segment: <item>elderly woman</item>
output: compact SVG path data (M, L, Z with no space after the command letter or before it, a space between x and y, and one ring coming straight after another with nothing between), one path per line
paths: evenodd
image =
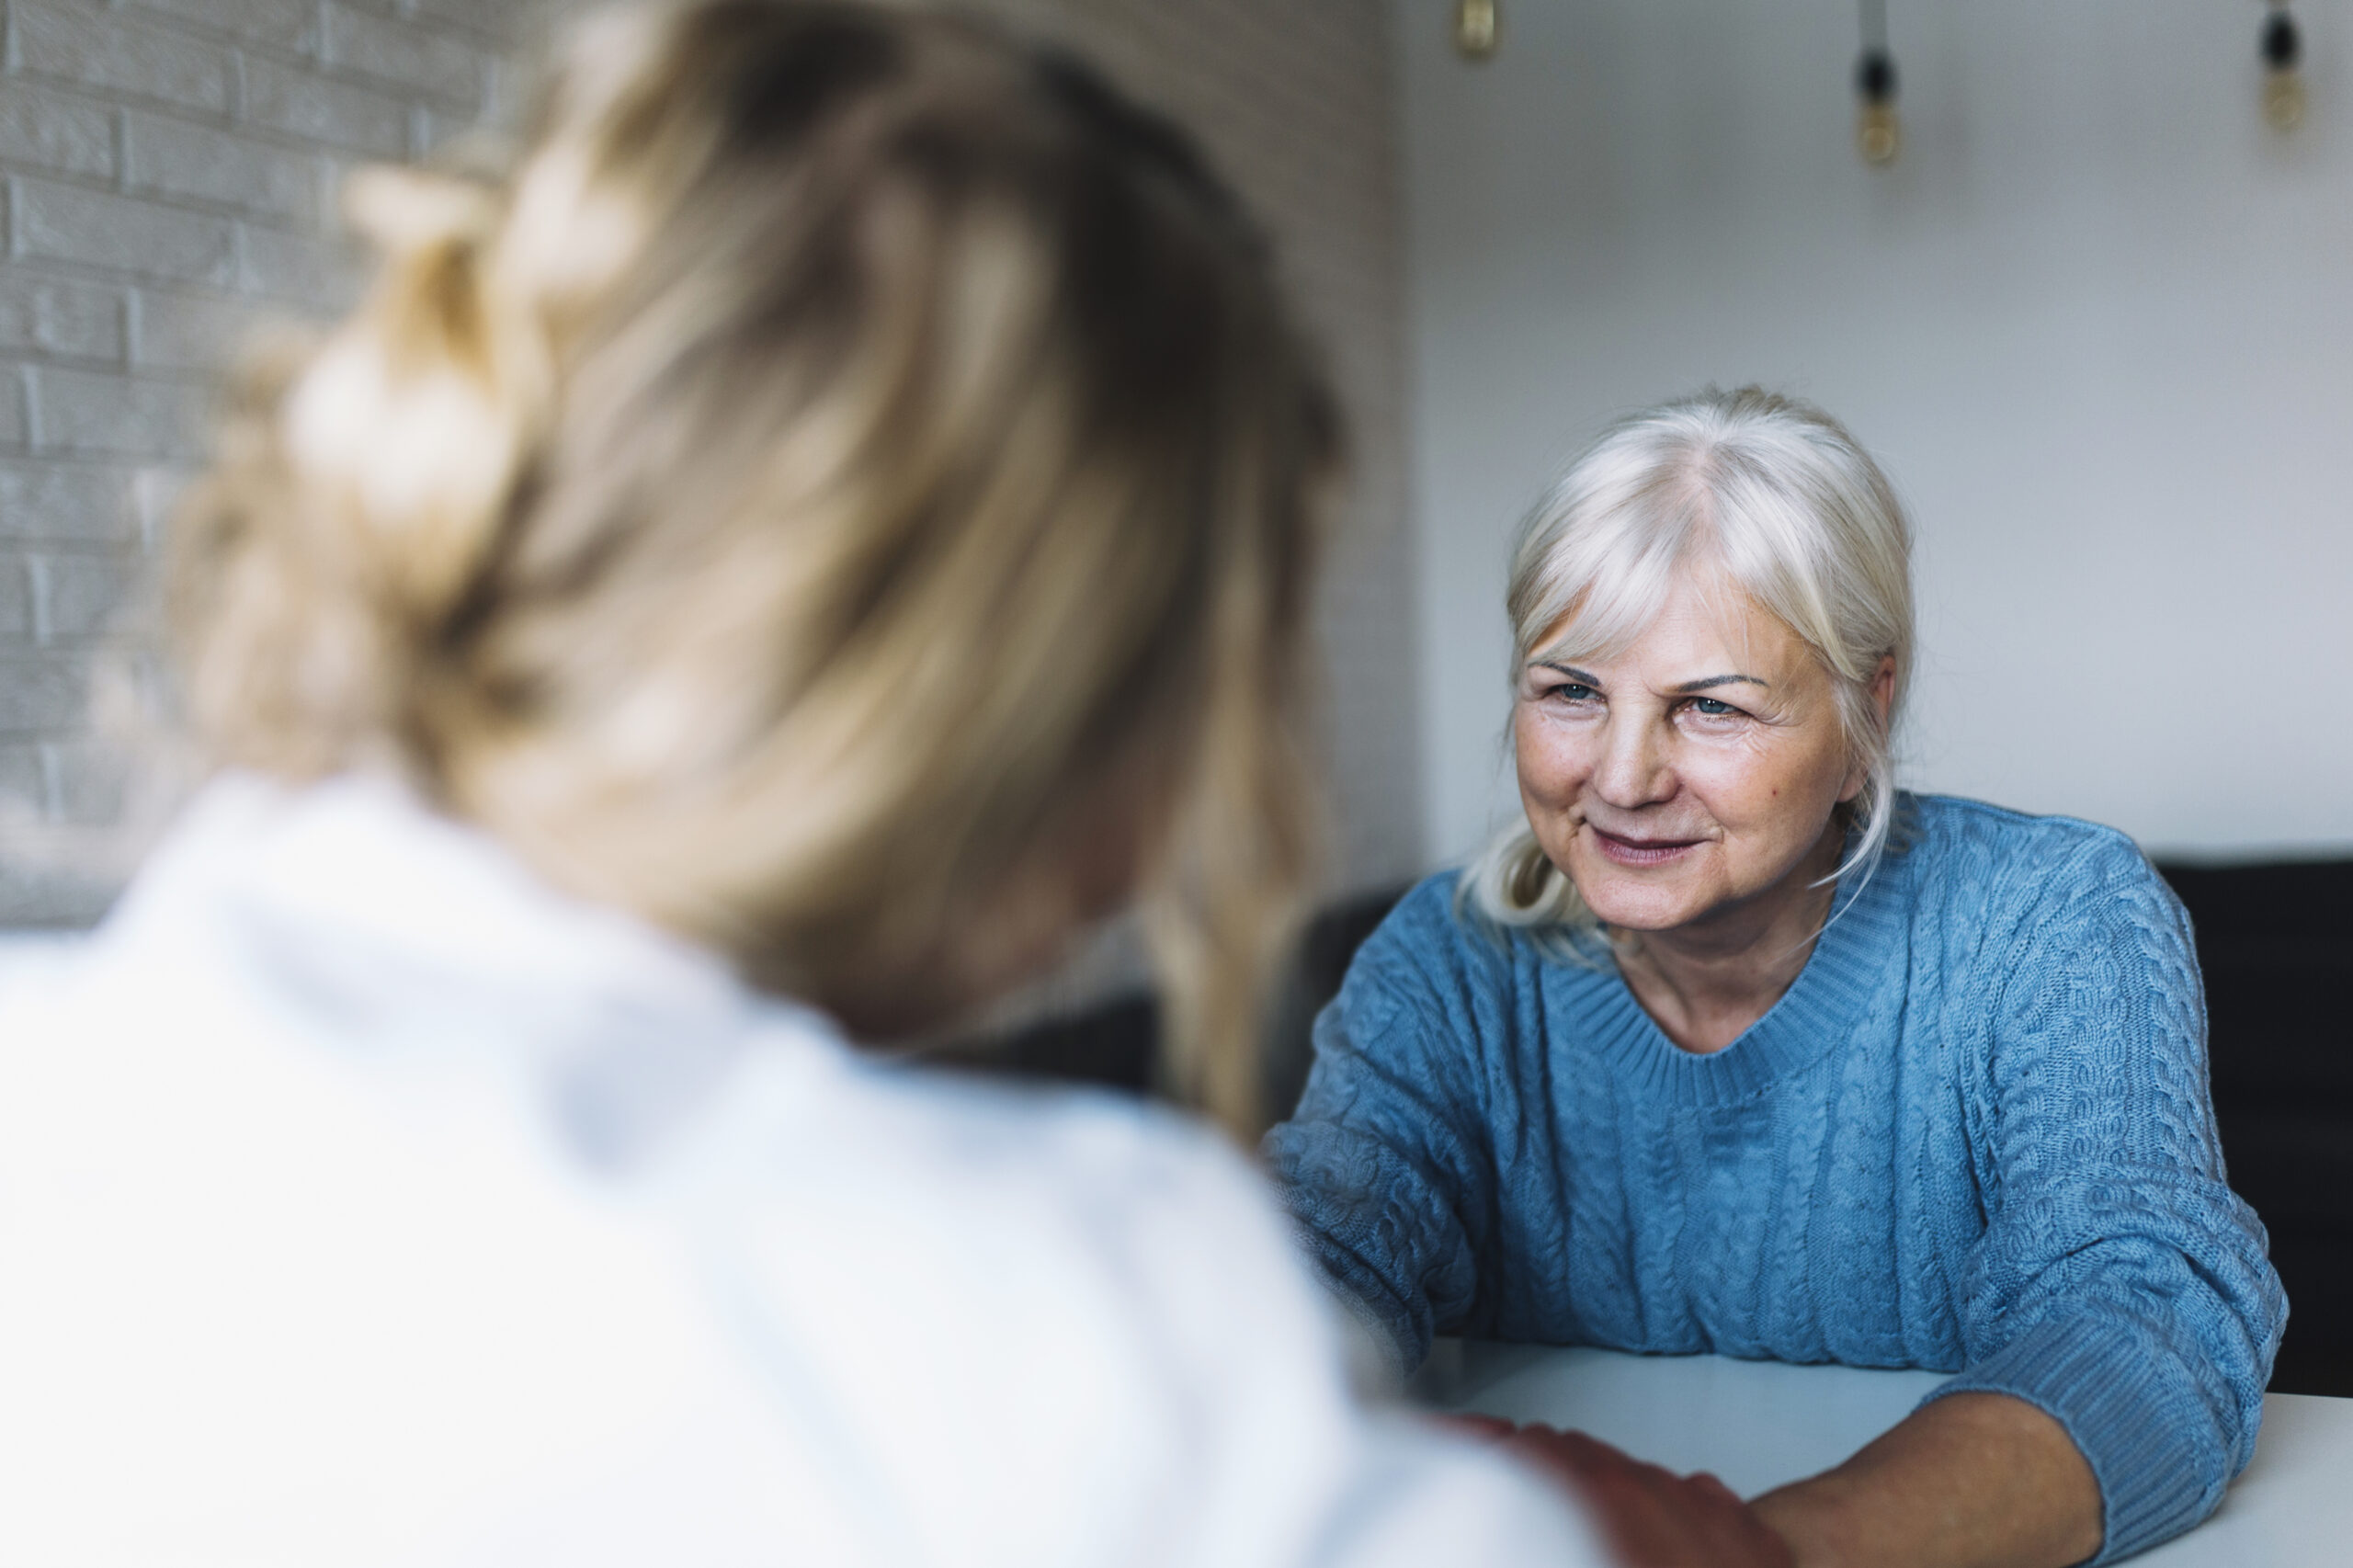
M1438 1334L1956 1372L1908 1419L1839 1468L1754 1503L1804 1562L2060 1564L2127 1556L2203 1518L2250 1456L2285 1305L2256 1216L2228 1188L2209 1103L2200 986L2184 914L2129 839L2108 828L1894 790L1890 742L1913 655L1907 528L1885 478L1840 426L1811 408L1755 390L1700 395L1633 416L1608 431L1534 512L1517 551L1509 597L1518 669L1512 733L1525 817L1468 872L1423 883L1367 944L1318 1028L1316 1062L1301 1108L1268 1147L1314 1253L1358 1314L1410 1369Z

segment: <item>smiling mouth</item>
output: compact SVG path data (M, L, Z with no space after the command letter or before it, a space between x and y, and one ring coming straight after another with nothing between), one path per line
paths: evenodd
M1654 867L1667 863L1699 846L1704 840L1654 839L1639 839L1610 834L1587 823L1587 826L1603 856L1616 863L1630 867Z

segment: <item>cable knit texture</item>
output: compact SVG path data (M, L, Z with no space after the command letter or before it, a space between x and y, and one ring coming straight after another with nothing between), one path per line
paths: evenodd
M1933 1395L1987 1390L2024 1398L2063 1423L2090 1463L2104 1494L2104 1562L2151 1546L2207 1517L2252 1453L2286 1305L2257 1218L2228 1187L2208 1089L2204 1005L2186 915L2130 840L2110 829L1938 797L1905 797L1898 848L1849 893L1790 991L1730 1048L1705 1056L1678 1050L1637 1004L1603 949L1579 965L1454 913L1451 874L1423 882L1366 944L1316 1030L1316 1062L1299 1111L1267 1144L1312 1251L1364 1316L1387 1329L1410 1369L1438 1332L1517 1341L1956 1371Z

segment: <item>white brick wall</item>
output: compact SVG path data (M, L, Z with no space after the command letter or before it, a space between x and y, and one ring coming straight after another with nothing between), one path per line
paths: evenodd
M149 541L175 485L200 459L217 373L258 319L327 311L347 296L353 277L329 222L335 189L348 168L370 158L404 158L483 117L501 94L509 50L529 17L525 0L8 0L0 90L0 187L5 187L5 250L0 250L0 926L74 924L90 917L113 890L109 858L90 853L122 810L122 769L88 721L90 670L98 652L140 634L115 612L149 567Z
M259 317L328 311L349 294L349 258L329 236L335 189L358 163L416 155L511 100L516 41L537 29L535 0L6 0L0 127L6 247L0 254L0 926L74 925L101 908L114 883L104 860L75 855L121 811L121 771L90 733L86 697L93 657L120 633L111 611L142 571L172 488L199 459L216 371ZM1403 292L1385 6L1360 0L984 0L983 8L1071 40L1139 91L1195 125L1276 233L1303 302L1324 334L1351 406L1358 460L1356 494L1322 605L1341 827L1339 882L1357 886L1411 873L1420 863L1414 624L1404 480Z

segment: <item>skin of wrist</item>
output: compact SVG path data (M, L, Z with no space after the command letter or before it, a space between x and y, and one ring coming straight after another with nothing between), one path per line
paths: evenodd
M2097 1554L2103 1525L2100 1491L2089 1467L2058 1422L2029 1403L2003 1394L1969 1392L1922 1407L1836 1469L1767 1494L1751 1504L1755 1514L1788 1543L1800 1568L1858 1568L1900 1562L1918 1568L2068 1568Z
M1789 1545L1798 1568L1842 1568L1864 1562L1865 1543L1854 1525L1856 1487L1850 1479L1836 1471L1777 1489L1756 1499L1750 1506L1759 1518Z

